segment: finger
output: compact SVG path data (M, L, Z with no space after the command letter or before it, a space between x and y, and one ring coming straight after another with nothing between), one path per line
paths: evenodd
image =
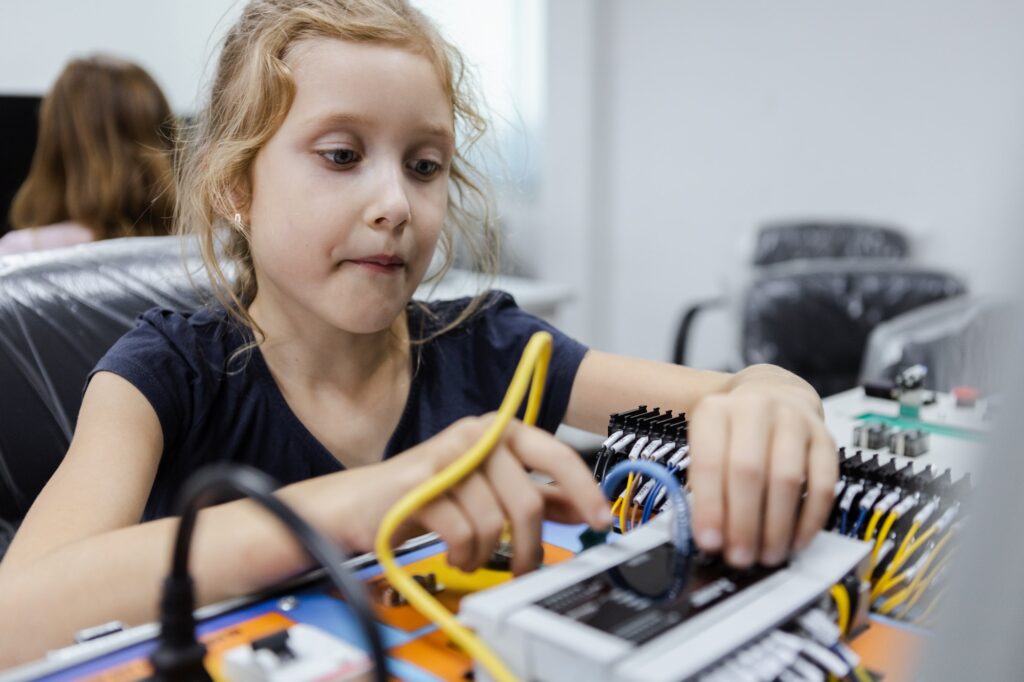
M513 455L527 467L546 473L558 484L583 518L594 528L607 528L610 524L610 510L608 502L578 453L543 430L513 421L506 432L505 441Z
M491 481L500 483L494 487L512 527L513 549L511 568L514 575L520 575L536 568L543 555L541 540L541 525L543 509L543 498L536 485L522 467L518 459L504 446L500 446L489 458L486 465L487 474Z
M504 526L504 514L498 497L484 475L478 472L473 472L449 493L473 527L473 549L471 557L471 568L475 569L487 563L498 543Z
M705 552L717 552L723 547L724 495L724 462L728 439L728 414L720 396L711 396L702 401L695 412L690 428L690 449L689 482L693 498L693 527L697 543Z
M782 562L788 553L792 544L804 473L808 456L809 432L803 417L791 409L781 408L776 417L773 432L771 450L769 457L767 495L765 507L761 561L765 565L773 566Z
M569 524L586 523L585 519L573 503L572 498L556 484L540 484L535 482L536 489L540 492L544 505L543 518L560 523Z
M822 528L833 506L836 482L838 478L838 459L834 442L824 426L820 425L813 430L807 470L807 492L797 529L796 549L804 549Z
M750 566L755 560L760 547L769 439L771 435L771 418L772 412L764 400L748 397L736 402L730 416L730 430L726 478L726 557L730 564L740 567Z
M424 528L438 534L447 546L447 559L449 564L469 572L474 551L474 533L472 525L458 506L446 495L436 498L417 513L417 517Z

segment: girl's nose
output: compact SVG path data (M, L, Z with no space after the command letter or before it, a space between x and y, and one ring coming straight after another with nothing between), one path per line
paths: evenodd
M411 206L404 186L401 172L383 168L374 179L371 200L367 203L366 219L367 225L388 229L394 229L404 226L411 218Z

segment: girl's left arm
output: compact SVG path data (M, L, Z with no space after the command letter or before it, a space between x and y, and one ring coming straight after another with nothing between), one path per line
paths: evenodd
M609 414L644 404L688 412L691 456L689 479L693 495L693 525L697 542L706 551L724 551L731 564L747 567L757 560L770 565L782 562L792 546L805 547L822 527L831 509L838 469L835 445L824 424L821 401L811 386L792 373L771 365L754 365L734 374L693 369L681 366L613 355L593 350L586 354L576 375L565 418L566 424L598 433L604 432Z

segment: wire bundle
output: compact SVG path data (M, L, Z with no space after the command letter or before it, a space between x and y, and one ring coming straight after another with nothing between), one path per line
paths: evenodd
M936 472L931 466L916 472L912 465L899 466L895 459L882 460L878 455L865 456L858 452L849 456L841 449L840 478L836 488L836 500L829 526L832 531L872 543L871 566L869 571L871 608L880 614L921 624L928 622L942 594L961 521L960 498L970 490L970 479L966 476L954 482L950 471ZM856 591L836 586L853 602L857 597ZM837 611L842 612L841 599L834 590Z
M596 480L602 484L609 479L611 471L622 462L647 462L662 465L679 485L685 485L689 461L689 449L687 437L687 421L684 413L673 415L672 409L663 412L657 407L651 409L642 404L637 409L610 415L608 431L609 437L604 441L595 458L593 472ZM663 510L668 501L669 490L663 481L647 473L635 471L626 476L624 484L616 480L616 487L607 492L615 501L611 510L617 519L620 532L625 532L638 522L645 523L655 514Z

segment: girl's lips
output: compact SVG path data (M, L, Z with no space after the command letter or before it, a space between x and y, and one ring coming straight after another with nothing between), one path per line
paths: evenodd
M350 261L353 263L374 272L386 273L390 274L397 273L404 269L404 263L384 264L374 261Z
M396 273L404 269L405 264L404 261L396 256L382 255L377 255L359 259L354 259L350 261L355 264L374 272L387 273Z

